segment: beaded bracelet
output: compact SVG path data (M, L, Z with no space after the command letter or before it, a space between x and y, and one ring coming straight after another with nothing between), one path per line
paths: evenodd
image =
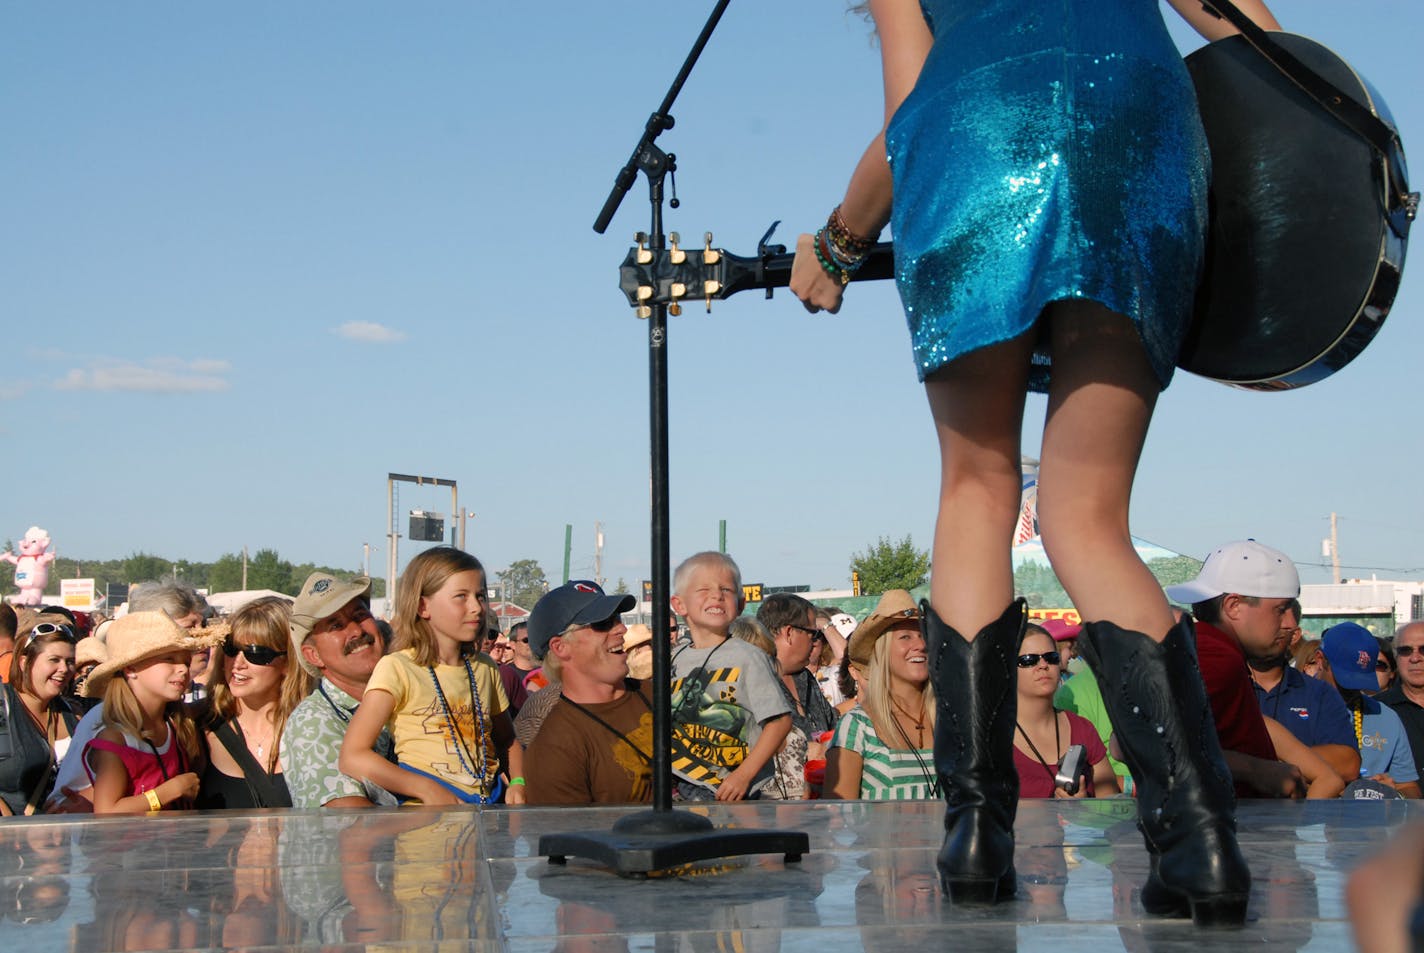
M827 259L837 266L838 270L848 275L861 267L874 244L874 238L867 238L853 233L845 222L841 207L837 206L832 212L822 233L825 239L824 253Z
M826 228L822 227L815 235L813 245L818 261L827 274L836 279L844 286L850 281L850 271L838 264L830 254L826 234Z
M838 205L831 214L827 224L833 242L852 255L858 255L862 256L872 248L875 242L875 237L863 237L851 231L843 216L842 207Z

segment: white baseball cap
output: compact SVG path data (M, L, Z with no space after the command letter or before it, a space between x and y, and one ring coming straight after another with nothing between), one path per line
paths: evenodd
M1189 605L1206 601L1227 593L1260 598L1297 598L1300 593L1299 575L1290 558L1283 553L1252 540L1229 542L1213 550L1206 558L1196 579L1186 583L1166 587L1167 596L1177 604Z

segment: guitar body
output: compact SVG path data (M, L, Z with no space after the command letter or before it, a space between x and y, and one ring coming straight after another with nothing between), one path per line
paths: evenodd
M1388 315L1398 289L1406 251L1409 219L1390 205L1386 159L1278 71L1240 35L1209 44L1185 59L1196 89L1212 159L1211 214L1206 266L1193 323L1177 363L1182 369L1228 384L1258 390L1288 390L1320 380L1349 363L1373 338ZM1376 92L1333 52L1305 37L1275 32L1272 39L1393 127L1392 119ZM1403 154L1391 157L1403 179Z

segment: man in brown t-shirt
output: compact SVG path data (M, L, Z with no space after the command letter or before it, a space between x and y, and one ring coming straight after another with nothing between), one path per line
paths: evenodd
M651 759L653 743L652 714L647 690L629 678L623 646L624 625L620 615L637 604L631 595L606 595L595 583L575 580L549 592L535 605L528 624L529 647L551 673L563 692L526 752L525 769L528 804L616 804L652 801Z

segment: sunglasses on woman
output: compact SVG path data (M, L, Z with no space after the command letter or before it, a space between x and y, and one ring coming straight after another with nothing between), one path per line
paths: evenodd
M1029 669L1038 665L1040 660L1045 661L1050 665L1055 666L1060 665L1061 657L1059 652L1055 650L1042 653L1030 653L1022 654L1017 657L1017 664L1019 668Z
M223 648L224 655L230 659L235 658L240 652L249 663L260 666L267 666L272 664L279 658L285 656L288 652L275 650L265 646L252 644L240 646L230 639L224 643Z

